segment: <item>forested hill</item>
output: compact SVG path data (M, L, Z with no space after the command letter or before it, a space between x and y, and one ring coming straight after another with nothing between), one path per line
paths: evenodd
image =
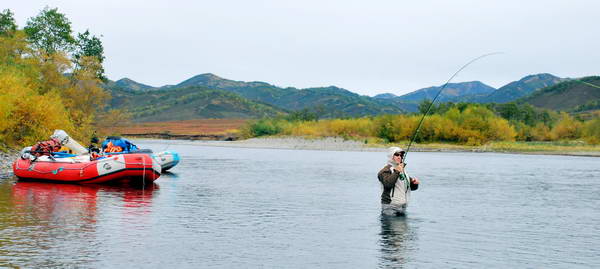
M546 73L542 74L529 75L517 81L511 82L497 90L487 85L477 81L458 83L449 83L448 85L440 95L437 102L459 102L482 103L507 103L529 95L537 90L554 85L564 80L564 79ZM418 103L426 99L432 100L439 91L442 86L421 89L401 96L388 93L377 95L374 97L389 103L400 102L400 104L409 102L414 103Z
M517 81L514 81L502 87L488 95L483 97L473 98L468 101L480 103L507 103L529 95L535 91L547 87L552 86L565 80L550 74L545 73L543 74L529 75Z
M469 96L487 96L496 90L496 89L481 82L477 81L470 81L472 82L452 83L448 83L438 98L438 102L443 102L460 100L462 97ZM422 89L397 97L400 101L416 102L420 102L426 99L433 100L443 86L435 86Z
M544 88L531 94L530 96L520 99L519 102L524 103L528 103L538 107L556 110L569 111L583 111L587 110L600 109L600 81L600 76L591 76L573 80L567 80L553 86Z
M146 95L153 97L156 91L166 94L172 91L189 88L196 89L212 89L221 94L227 92L239 101L243 98L246 104L254 103L264 105L281 112L287 112L305 109L318 113L323 117L333 117L362 116L384 114L395 114L407 112L400 107L390 104L378 102L378 100L368 96L362 96L344 89L332 86L326 87L301 89L277 87L264 82L246 82L224 79L212 74L200 74L175 85L149 89L139 86L144 84L128 82L124 83L115 82L105 84L106 89L126 97L129 103L119 102L112 102L113 107L119 107L128 108L136 112L135 117L140 119L143 108L139 107L142 103L139 99L144 99ZM246 111L242 108L238 109L232 104L226 107L220 106L211 106L204 108L204 112L193 117L202 117L207 114L214 114L223 117L239 117L239 111ZM156 107L175 106L175 102L163 103L175 97L154 99ZM172 119L182 117L179 115L169 116L172 111L179 111L176 109L163 109L161 118ZM256 114L251 114L246 117L256 117ZM223 99L227 95L221 95Z
M111 88L118 88L127 89L131 91L146 91L153 90L157 89L157 88L134 81L128 78L124 78L116 81L110 81L110 80L105 83L106 87Z
M392 94L385 94L372 97L359 95L345 89L333 86L301 89L290 87L284 88L275 86L268 83L256 81L252 82L236 81L222 78L213 74L208 73L197 75L178 84L158 87L153 87L127 79L122 79L115 82L110 82L105 85L108 90L125 92L129 91L138 93L133 98L143 98L143 95L158 90L172 90L195 86L226 91L236 94L253 102L270 105L283 111L296 111L306 109L310 111L317 112L323 117L333 117L360 116L414 112L418 111L418 103L426 98L432 98L440 87L432 87L416 91L415 93L402 97L398 97ZM482 95L496 90L478 81L474 82L453 83L448 86L444 92L442 100L454 100L461 97L475 95ZM129 105L132 109L137 111L136 101Z
M252 118L271 117L285 114L287 112L267 104L257 103L240 96L234 93L222 90L196 86L172 89L156 89L152 91L136 91L126 90L116 87L111 88L112 97L111 106L114 108L125 108L132 113L136 121L158 121L183 120L201 118Z
M294 111L305 110L317 113L322 117L351 117L386 114L396 114L410 112L417 112L419 103L426 99L433 99L442 86L424 88L402 96L397 96L390 93L377 95L373 97L363 96L335 86L300 89L291 87L283 88L263 82L249 82L229 80L209 73L195 76L178 84L158 87L149 86L126 78L114 82L110 81L104 85L117 97L112 102L112 108L126 108L134 112L135 120L165 120L212 117L217 118L252 118L284 114ZM531 98L525 98L521 101L545 108L574 110L578 106L592 107L597 105L595 95L591 93L586 95L578 91L582 85L573 88L574 93L567 93L568 101L560 101L562 97L551 89L566 87L564 83L556 84L565 79L548 74L537 74L527 76L517 81L513 81L497 90L478 81L448 84L437 101L442 102L505 103L531 95ZM183 112L182 103L187 110Z
M403 109L392 105L380 103L368 96L362 96L344 89L333 86L299 89L291 87L285 88L278 87L264 82L251 82L235 81L219 77L213 74L208 73L195 76L172 87L174 88L192 86L201 86L216 89L220 89L233 92L251 100L269 104L287 110L294 111L304 109L319 111L324 117L355 116L359 116L383 114L395 114L405 112Z

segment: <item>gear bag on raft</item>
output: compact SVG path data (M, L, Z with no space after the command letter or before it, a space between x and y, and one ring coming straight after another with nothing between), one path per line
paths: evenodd
M106 139L102 144L102 150L105 152L112 152L110 153L119 152L126 152L137 151L138 147L137 146L126 139L122 138L118 136L110 136L106 138Z
M59 152L62 146L58 139L53 139L36 143L35 145L31 147L30 152L33 156L37 157L44 156L51 156L53 152Z

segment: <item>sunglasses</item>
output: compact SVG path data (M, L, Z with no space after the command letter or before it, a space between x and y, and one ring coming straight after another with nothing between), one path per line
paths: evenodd
M397 152L393 154L395 155L393 156L401 156L401 157L406 153L404 152Z

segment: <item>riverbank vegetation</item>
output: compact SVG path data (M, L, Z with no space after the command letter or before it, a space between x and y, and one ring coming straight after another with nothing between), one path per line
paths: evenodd
M132 137L145 137L154 135L158 137L167 137L171 136L175 137L184 136L199 136L203 135L207 136L220 137L224 139L228 137L238 137L240 128L244 126L249 121L246 119L193 119L195 120L173 121L151 122L141 122L119 126L113 126L105 129L106 133L117 134Z
M46 140L54 129L63 129L76 139L87 142L99 125L108 124L114 117L127 117L122 111L105 111L105 105L111 96L99 86L105 78L102 64L104 59L102 42L88 31L74 35L70 21L56 9L46 7L36 16L29 19L22 29L17 26L12 12L7 9L0 13L0 105L0 149L30 145L40 140Z
M433 105L429 115L424 120L415 142L430 144L441 143L451 145L479 147L483 145L491 145L499 150L506 149L521 151L548 149L558 149L555 147L591 146L600 144L600 115L596 114L591 117L581 118L576 115L548 110L538 109L530 105L513 103L501 104L441 103L443 104ZM243 137L255 137L273 135L312 137L321 137L336 136L378 144L409 142L430 102L426 101L420 105L421 113L338 119L318 119L315 114L307 110L293 113L286 117L263 119L248 123L242 130Z

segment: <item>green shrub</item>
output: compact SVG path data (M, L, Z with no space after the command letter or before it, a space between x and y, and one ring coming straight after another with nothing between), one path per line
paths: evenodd
M283 129L281 122L276 120L265 119L261 119L250 124L249 127L250 135L254 137L264 136L269 135L275 135L280 133L284 130Z

